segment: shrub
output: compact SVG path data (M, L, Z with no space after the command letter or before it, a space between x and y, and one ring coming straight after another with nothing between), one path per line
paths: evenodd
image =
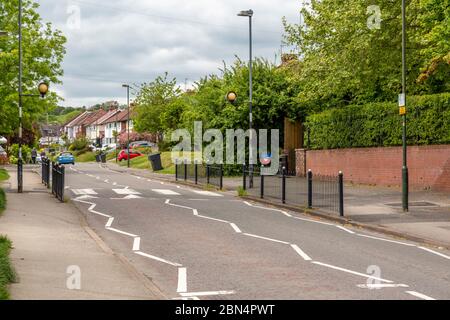
M397 103L383 102L381 103L371 103L363 105L350 105L346 107L327 110L323 112L309 116L306 121L305 140L307 146L312 149L325 149L359 147L393 146L402 145L402 117L399 116ZM450 93L409 97L407 103L407 143L411 145L422 145L450 143Z
M84 137L80 137L82 138L78 138L73 141L69 148L70 151L77 151L86 150L87 152L90 143L88 139Z

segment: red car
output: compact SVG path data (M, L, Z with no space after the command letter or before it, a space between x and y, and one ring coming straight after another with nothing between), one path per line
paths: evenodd
M118 161L127 160L128 160L128 154L126 149L123 150L122 149L118 155ZM132 159L136 157L142 156L142 154L140 152L130 149L130 159Z

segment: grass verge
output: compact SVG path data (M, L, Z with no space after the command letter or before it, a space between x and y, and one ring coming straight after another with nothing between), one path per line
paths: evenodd
M97 155L93 152L88 152L81 154L77 156L76 157L76 162L88 162L95 161L95 155Z
M7 169L0 168L0 181L3 181L9 179L9 175L7 171L5 170Z
M7 285L15 281L15 274L10 262L9 258L9 254L12 247L11 241L4 236L0 236L0 300L5 300L9 299L9 294L7 289Z
M168 174L175 174L175 167L171 159L171 152L162 152L161 155L161 161L163 169L164 170L157 171L157 173ZM134 158L130 160L130 165L132 168L141 169L146 169L152 171L151 165L147 154L142 155L142 156ZM127 166L127 162L126 160L122 160L119 164L121 166Z

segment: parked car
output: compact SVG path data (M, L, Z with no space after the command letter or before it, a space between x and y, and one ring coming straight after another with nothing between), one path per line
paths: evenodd
M128 160L128 155L127 150L124 149L123 151L122 149L118 155L118 161L127 160ZM142 153L138 152L139 151L131 150L130 148L130 153L129 158L132 159L137 157L142 156Z
M67 152L62 152L58 155L57 160L56 162L59 164L75 164L75 158L71 152L69 152L65 151Z
M7 139L2 136L0 136L0 144L6 144L7 143Z
M36 163L42 163L42 156L38 153L36 157Z
M130 143L130 148L143 147L148 147L153 148L157 146L156 143L151 142L147 141L135 141Z
M0 156L7 157L7 153L6 152L3 148L3 147L0 146Z
M115 150L116 148L116 144L112 143L110 144L106 144L102 146L101 150L104 151L111 150Z

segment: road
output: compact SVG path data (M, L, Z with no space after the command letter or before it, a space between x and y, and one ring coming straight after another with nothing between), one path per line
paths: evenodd
M341 225L299 214L244 201L233 194L192 188L113 171L93 163L70 165L66 170L66 193L85 214L89 224L113 250L122 254L141 272L153 281L168 299L450 299L450 252Z

